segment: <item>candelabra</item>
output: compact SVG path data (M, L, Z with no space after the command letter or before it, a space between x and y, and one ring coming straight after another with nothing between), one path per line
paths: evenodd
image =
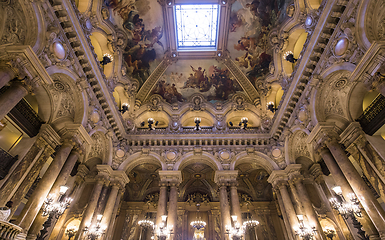
M99 214L97 216L97 221L96 226L92 227L86 227L85 226L84 231L86 234L88 239L91 240L95 240L99 238L100 236L104 234L104 229L101 228L101 223L100 225L103 215Z
M303 219L303 215L297 215L299 222L299 228L300 229L296 230L296 234L300 237L305 240L312 240L314 235L315 235L316 231L315 227L314 226L310 229L304 226Z
M59 191L59 196L55 202L54 198L55 200L55 195L51 194L46 198L44 203L43 208L42 216L48 216L47 220L43 223L43 228L40 232L37 237L37 240L44 240L48 231L47 229L51 226L53 218L54 219L58 219L64 212L69 206L73 199L69 198L64 198L64 196L68 188L67 186L60 186Z
M172 230L169 230L166 225L166 223L167 215L163 215L162 217L161 215L162 222L158 225L160 226L155 226L155 239L158 240L166 240L172 233L173 235Z
M239 124L240 129L246 129L247 128L248 118L247 117L243 117L241 120L241 122Z
M67 228L65 234L67 237L68 235L68 240L72 240L70 239L75 236L78 230L76 227L70 227L72 228Z
M335 230L330 228L326 228L324 231L324 233L326 236L327 237L332 240L333 240L333 239L336 234Z
M337 186L332 189L336 195L336 196L328 200L330 201L333 208L338 211L340 215L344 217L344 219L348 219L350 217L352 221L354 227L359 231L356 232L360 235L361 239L367 240L370 238L366 236L364 229L363 231L362 229L362 225L357 219L357 217L362 217L362 215L361 210L359 205L359 201L354 193L350 193L346 196L350 199L347 202L342 194L342 190L340 186Z
M275 105L274 102L271 101L267 103L267 109L274 113L277 109L276 107L275 109Z
M197 117L195 118L194 119L194 123L196 124L194 130L201 130L201 128L199 124L201 123L201 118Z
M128 112L129 106L129 104L127 103L123 103L120 110L119 110L123 115L127 110Z
M112 62L113 61L113 57L109 54L107 53L106 52L103 56L102 62L101 60L100 63L102 66L107 65L107 64Z
M226 226L225 228L226 230L226 234L227 234L234 240L242 240L245 232L244 230L245 230L244 226L241 226L237 220L237 216L234 215L230 217L232 218L234 227L230 226Z
M154 122L156 121L152 118L148 118L148 119L147 121L149 130L155 130L155 127L153 126L157 126L159 122L158 121ZM144 121L142 122L141 123L141 127L144 127L145 123Z
M283 58L285 58L283 59L289 62L293 63L297 62L298 59L294 58L293 52L289 51L288 51L284 54Z

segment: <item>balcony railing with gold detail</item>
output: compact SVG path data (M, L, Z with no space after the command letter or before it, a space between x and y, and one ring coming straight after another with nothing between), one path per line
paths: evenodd
M385 124L385 97L381 94L379 94L365 110L363 113L357 120L360 124L364 132L369 135L372 135Z
M2 221L0 219L0 239L3 240L14 240L16 237L22 230L19 226L12 224L8 222Z

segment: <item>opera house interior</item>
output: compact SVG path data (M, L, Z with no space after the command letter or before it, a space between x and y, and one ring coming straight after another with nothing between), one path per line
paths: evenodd
M11 240L379 240L385 240L385 81L385 0L0 0L0 240Z

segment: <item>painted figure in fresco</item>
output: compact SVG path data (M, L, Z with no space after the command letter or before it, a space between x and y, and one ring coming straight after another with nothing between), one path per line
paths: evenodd
M253 83L256 79L269 73L269 66L272 59L272 53L271 48L269 45L268 34L278 23L282 21L285 16L285 11L284 6L287 0L238 0L242 7L242 8L233 12L230 21L230 32L236 32L239 28L245 33L234 45L234 49L241 52L245 52L240 56L235 58L237 65L242 68Z

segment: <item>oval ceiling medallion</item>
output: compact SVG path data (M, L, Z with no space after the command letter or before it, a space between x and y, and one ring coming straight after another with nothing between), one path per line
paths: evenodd
M229 159L230 157L230 156L229 152L225 151L224 151L220 153L220 157L225 160Z
M118 149L116 152L116 156L120 158L124 157L125 153L122 149Z
M168 152L166 155L167 159L172 160L176 157L176 153L174 152Z
M55 42L53 45L53 49L55 56L59 59L64 59L66 55L64 47L60 42Z
M278 148L274 148L276 149L272 150L272 156L276 158L280 157L282 153L280 149Z
M349 44L349 40L346 38L341 38L337 43L335 47L335 53L337 56L341 56L345 53L347 49Z

